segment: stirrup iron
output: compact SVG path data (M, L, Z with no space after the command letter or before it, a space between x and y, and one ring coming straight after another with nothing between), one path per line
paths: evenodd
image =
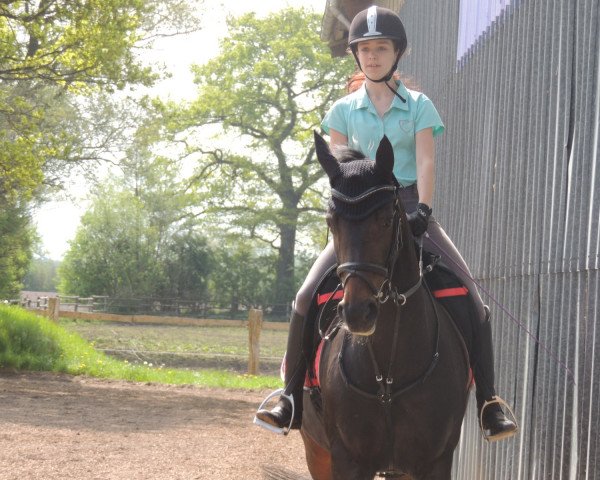
M479 419L479 423L483 438L489 443L501 440L516 435L519 431L519 426L516 417L513 412L511 408L505 400L498 396L494 396L488 401L484 401L484 402L480 411ZM514 431L509 432L499 435L494 438L490 438L486 433L483 427L483 414L487 406L491 405L493 404L498 404L509 412L511 421L515 424L516 428Z
M286 394L284 388L277 390L273 392L263 400L258 409L261 410L273 397L280 396L286 398L291 404L292 409L290 422L288 426L280 427L276 427L263 421L259 419L255 416L253 422L254 424L263 428L271 432L282 435L287 435L291 429L294 420L295 410L295 405L293 395Z

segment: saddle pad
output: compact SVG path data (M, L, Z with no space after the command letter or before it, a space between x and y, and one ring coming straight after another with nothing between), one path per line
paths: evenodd
M317 296L316 301L318 306L320 306L332 300L341 300L343 297L343 290L338 290L338 291L320 294L317 294Z
M447 288L432 291L434 298L443 298L459 296L464 296L468 295L469 291L466 287L462 286L463 287ZM337 290L339 291L326 293L318 294L316 300L318 306L322 305L328 301L333 300L341 300L343 297L343 290Z
M469 291L466 287L462 286L463 287L447 288L432 291L434 298L445 298L459 296L464 296L468 295Z
M307 369L304 386L307 388L311 388L320 387L320 363L322 351L324 344L324 340L321 340L317 348L314 360L312 363L313 368Z
M303 349L308 366L308 374L311 378L316 379L317 375L315 371L315 356L320 355L321 341L321 332L326 332L336 317L337 313L337 305L343 296L343 290L336 290L340 282L336 272L336 265L333 265L323 276L318 283L318 287L315 289L309 309L306 315L303 336Z

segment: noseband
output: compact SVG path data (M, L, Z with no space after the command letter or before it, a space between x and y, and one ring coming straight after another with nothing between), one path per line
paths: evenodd
M386 303L390 298L398 305L404 305L409 297L418 290L421 284L423 275L422 268L422 260L419 261L419 280L415 285L405 292L401 293L393 286L392 281L395 267L399 252L403 245L401 226L402 219L400 213L399 186L385 185L371 188L354 197L350 197L332 188L331 192L333 197L345 203L354 204L360 203L372 195L382 191L394 191L394 207L393 222L394 234L385 265L366 262L348 262L341 264L337 267L337 274L341 281L344 289L347 281L353 277L359 278L368 286L376 300L381 304ZM385 279L378 289L364 272L373 273Z

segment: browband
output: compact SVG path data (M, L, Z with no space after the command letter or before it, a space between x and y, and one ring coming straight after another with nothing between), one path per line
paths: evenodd
M331 195L335 198L349 204L354 204L358 203L362 201L366 198L378 192L383 191L396 191L397 186L389 185L382 186L373 187L369 189L357 196L351 197L344 194L340 192L333 188L331 188Z

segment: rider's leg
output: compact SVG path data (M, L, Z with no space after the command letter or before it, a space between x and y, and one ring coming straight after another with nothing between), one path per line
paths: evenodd
M485 437L489 440L497 440L514 435L517 430L516 424L507 418L501 408L494 386L494 363L492 337L489 308L484 305L467 265L453 243L438 223L432 219L427 230L430 238L424 237L424 248L429 251L443 258L447 266L455 272L469 291L474 304L479 322L475 327L475 333L473 341L473 349L471 362L475 379L477 406Z
M291 428L299 428L301 419L303 386L307 367L302 345L303 333L305 326L305 317L308 312L314 291L320 279L329 268L336 263L336 259L333 244L329 243L312 266L302 286L296 296L289 329L286 355L285 354L284 394L293 396L294 402L294 421ZM283 428L289 425L292 413L292 406L288 399L282 396L272 410L262 409L255 414L258 419L277 428Z

